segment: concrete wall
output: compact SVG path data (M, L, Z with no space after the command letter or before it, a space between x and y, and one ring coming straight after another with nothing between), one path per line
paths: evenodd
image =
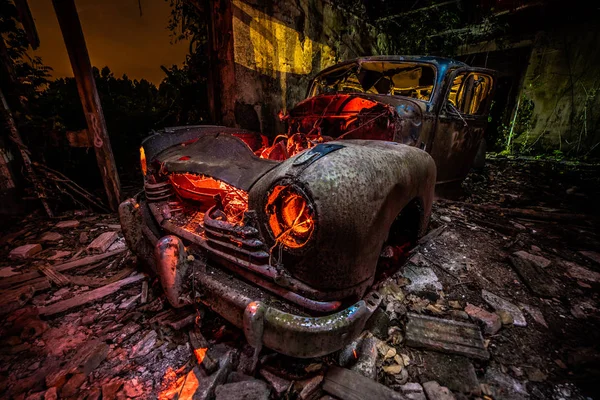
M278 116L280 111L285 112L304 98L310 79L319 71L339 61L365 55L386 53L386 38L356 16L318 0L232 0L233 18L232 24L234 73L224 78L226 87L228 79L234 80L233 90L224 91L222 102L222 114L224 124L260 131L271 136L284 131Z
M600 142L600 97L597 93L600 88L600 52L598 48L600 33L599 24L560 25L556 30L538 33L534 41L532 54L521 91L522 99L533 100L533 112L529 130L520 132L516 140L521 147L547 151L558 150L572 154L585 154L595 145Z

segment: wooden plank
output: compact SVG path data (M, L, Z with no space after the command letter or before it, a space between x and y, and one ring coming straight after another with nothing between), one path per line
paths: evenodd
M54 265L51 267L54 271L61 272L82 266L92 264L122 253L128 249L120 249L102 254L90 256L64 263ZM41 272L37 270L34 271L13 276L0 280L0 288L4 288L12 286L16 286L32 279L38 278L42 276Z
M83 276L70 275L68 278L72 284L80 286L97 287L101 287L120 280L130 275L134 270L133 266L122 270L117 273L111 277L107 278L103 278Z
M97 162L104 185L110 209L116 211L120 202L120 182L101 105L94 78L85 39L74 0L52 0L73 71L91 140L94 145Z
M1 292L0 297L0 315L7 314L23 306L30 301L36 291L33 286L26 286L10 291Z
M88 246L88 251L93 252L103 253L116 241L118 237L118 233L113 231L108 231L110 232L105 232L101 234L92 241Z
M145 279L145 275L140 273L135 275L99 288L84 293L74 297L39 309L39 315L45 315L47 316L57 314L68 310L103 298L113 294L122 288Z
M508 257L514 269L525 284L532 292L538 296L548 298L559 297L561 293L561 290L551 277L539 266L527 259L515 254Z
M335 366L331 366L324 380L323 389L328 393L343 400L409 400L405 396L373 380L353 371Z
M61 287L69 284L69 280L66 276L61 273L54 270L50 267L46 265L40 265L38 268L48 279L58 286Z

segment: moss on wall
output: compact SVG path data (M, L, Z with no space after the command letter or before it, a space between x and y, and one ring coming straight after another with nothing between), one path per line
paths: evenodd
M598 24L565 25L552 32L539 33L536 37L530 62L522 89L522 95L532 101L533 109L527 129L523 131L517 131L516 141L523 152L550 153L557 152L581 155L592 152L600 141L600 98L597 94L600 84L600 54L597 50L600 37L600 30Z

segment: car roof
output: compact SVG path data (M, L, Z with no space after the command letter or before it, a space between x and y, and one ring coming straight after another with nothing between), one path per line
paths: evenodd
M429 64L433 64L440 70L445 70L451 67L467 67L468 65L462 62L449 58L430 56L413 56L391 55L381 55L379 56L371 56L361 57L341 62L327 68L319 72L317 75L320 75L345 65L354 64L367 61L403 61L420 62Z

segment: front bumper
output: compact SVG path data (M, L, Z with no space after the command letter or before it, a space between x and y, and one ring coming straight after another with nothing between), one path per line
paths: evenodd
M242 328L249 343L256 349L260 349L263 345L285 355L302 358L319 357L336 351L347 345L361 333L366 322L381 302L380 296L375 292L369 293L361 300L338 312L324 316L315 317L305 314L301 308L244 281L230 273L197 260L190 260L182 240L174 235L165 236L156 242L154 248L154 257L149 257L148 248L152 238L143 227L141 212L134 199L130 199L122 204L119 211L124 233L131 250L152 264L159 276L162 285L170 302L175 306L180 306L193 299L197 299L238 327Z

